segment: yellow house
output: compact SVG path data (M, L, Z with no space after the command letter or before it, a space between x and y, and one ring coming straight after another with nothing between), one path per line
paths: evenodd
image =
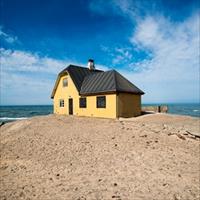
M54 106L54 114L61 114L83 116L88 116L108 118L128 117L132 117L137 116L141 114L141 96L145 93L139 89L119 73L115 70L107 71L103 71L95 69L94 62L91 58L88 62L88 68L72 65L70 65L59 73L54 87L51 96L53 100Z

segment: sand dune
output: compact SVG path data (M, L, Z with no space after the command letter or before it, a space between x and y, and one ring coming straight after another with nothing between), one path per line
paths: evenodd
M0 193L0 199L68 200L102 199L127 200L149 199L168 200L191 200L200 198L200 149L198 136L200 132L200 120L191 117L175 116L164 114L153 114L135 118L114 120L108 119L100 119L80 117L73 117L51 115L42 117L38 117L6 124L0 128L1 134L1 140L0 147L1 155L0 174L1 178Z

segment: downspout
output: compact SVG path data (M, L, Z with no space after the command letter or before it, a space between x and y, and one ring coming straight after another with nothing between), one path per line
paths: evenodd
M119 113L118 108L119 110L118 101L118 91L116 94L116 116L117 120L119 118L118 111Z

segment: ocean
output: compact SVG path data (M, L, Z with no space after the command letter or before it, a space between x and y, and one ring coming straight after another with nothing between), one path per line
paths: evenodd
M35 116L39 116L51 114L53 113L53 106L49 105L27 105L23 106L19 105L21 106L0 106L0 122L7 122L12 121L29 118Z
M150 106L167 105L168 107L168 112L169 114L184 115L195 117L200 117L200 103L184 103L186 104L180 103L167 103L165 104L143 104L143 106Z
M36 105L27 105L25 106L0 106L0 122L7 122L12 121L29 118L34 116L38 116L52 114L53 112L53 106L51 105L40 105L42 106ZM191 103L193 104L142 104L145 106L149 106L164 105L168 105L168 113L172 114L185 115L196 117L200 117L200 104L196 103Z

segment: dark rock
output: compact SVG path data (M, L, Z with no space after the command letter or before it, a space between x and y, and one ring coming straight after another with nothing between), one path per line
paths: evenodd
M183 136L179 134L177 134L178 137L183 140L185 140L187 139Z
M19 196L22 197L24 196L24 193L22 192L20 192Z
M113 195L112 198L117 198L119 200L122 198L118 195Z
M6 123L4 122L0 122L0 127L4 125Z
M200 133L193 133L189 131L186 131L186 132L195 138L200 138Z
M147 135L141 135L143 136L139 136L142 137L147 137Z

